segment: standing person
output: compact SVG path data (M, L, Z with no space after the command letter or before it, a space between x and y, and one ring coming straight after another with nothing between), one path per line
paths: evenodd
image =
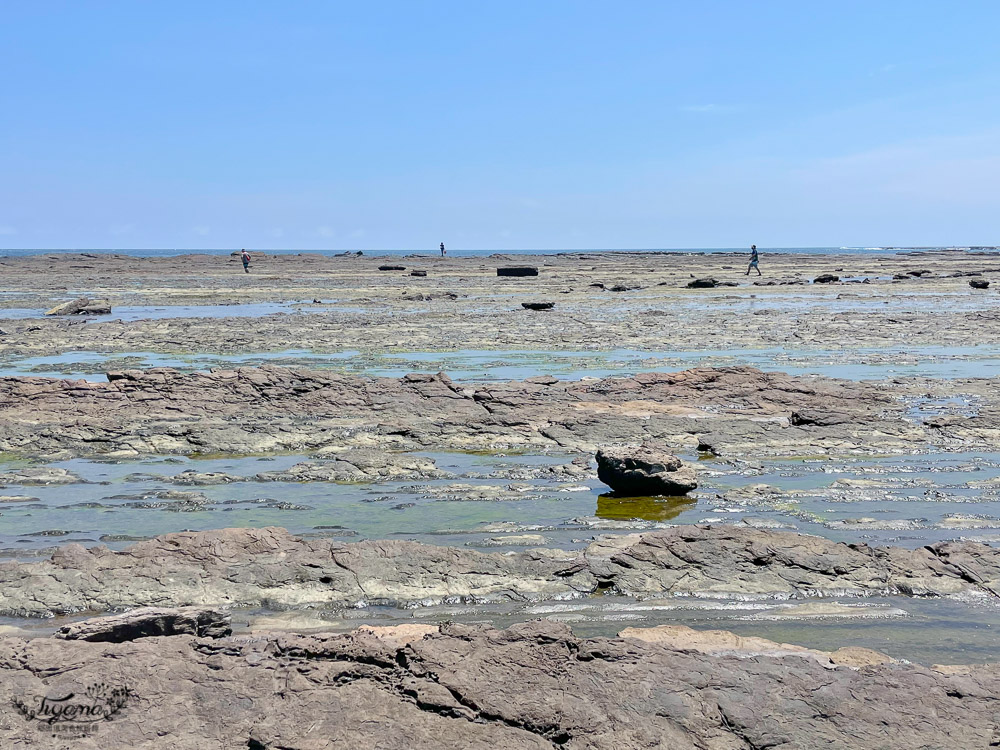
M759 277L762 275L759 268L759 257L755 244L751 246L751 253L750 260L747 271L745 275L749 275L751 269L756 269Z
M442 241L440 244L440 249L441 255L443 258L446 254L445 244Z
M245 273L249 274L250 255L246 249L241 249L241 259Z

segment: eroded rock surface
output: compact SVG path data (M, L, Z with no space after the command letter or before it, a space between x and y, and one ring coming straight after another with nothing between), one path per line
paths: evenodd
M711 441L715 452L793 453L805 450L907 450L927 439L929 428L904 420L902 406L889 389L880 385L764 372L750 367L699 368L676 373L651 373L583 382L533 378L522 382L471 384L456 383L445 375L412 374L400 379L359 377L328 372L267 366L188 374L165 368L111 372L107 383L39 378L0 378L0 450L50 455L131 455L155 453L261 453L277 451L317 451L355 447L400 450L426 449L567 448L593 452L598 446L654 440L694 448L700 436ZM789 414L827 411L832 403L848 419L832 424L789 425Z
M61 627L55 636L61 639L119 643L148 637L186 635L217 638L231 634L230 618L228 614L213 609L193 607L171 608L143 607L122 614L90 619Z
M150 606L254 607L348 606L359 603L426 604L508 600L531 600L585 596L601 590L646 597L669 595L730 597L799 598L818 596L943 595L972 592L991 597L1000 596L1000 550L974 542L940 543L916 550L837 543L818 537L739 526L680 526L647 533L599 538L582 550L530 549L501 554L393 540L369 540L348 544L325 538L298 538L279 528L247 529L173 533L135 544L121 552L70 544L58 549L49 561L0 563L0 615L32 616Z
M660 447L652 445L644 445L637 448L606 448L597 452L598 478L621 496L676 496L683 495L697 488L697 478L694 468Z
M834 667L811 658L764 655L752 659L713 655L634 638L576 639L566 626L540 620L499 631L485 626L446 625L430 632L380 633L373 629L342 635L264 635L211 641L185 636L111 644L7 637L0 640L0 745L15 747L40 739L38 726L15 709L14 699L30 705L45 695L80 693L97 682L129 690L129 700L113 720L100 723L92 735L73 740L73 748L94 749L245 747L255 750L358 748L452 748L459 750L674 748L678 750L741 750L782 747L905 750L916 748L986 748L996 739L995 697L1000 691L1000 667L967 667L950 674L913 665L877 664L861 669Z

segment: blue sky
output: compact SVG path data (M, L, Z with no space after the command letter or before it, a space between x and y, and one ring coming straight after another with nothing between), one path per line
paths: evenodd
M508 0L501 2L188 2L0 1L0 248L433 248L443 239L451 248L660 248L683 247L1000 244L1000 61L995 42L1000 2L827 2Z

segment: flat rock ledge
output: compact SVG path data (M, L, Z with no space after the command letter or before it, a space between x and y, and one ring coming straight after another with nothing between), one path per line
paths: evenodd
M591 453L601 446L640 443L649 440L693 449L702 437L716 453L791 455L824 451L912 450L938 433L904 419L904 406L884 385L763 372L750 367L698 368L678 373L649 373L591 381L529 380L489 384L453 382L446 374L411 374L401 378L371 378L313 370L264 366L190 373L164 368L108 372L108 383L37 377L0 377L0 451L47 457L225 453L256 454L289 451L313 453L354 447L393 451L440 449L474 450L567 448ZM792 412L823 415L835 405L840 419L797 426L789 424Z
M655 532L599 538L583 550L528 549L500 554L396 540L368 540L349 544L326 538L301 539L280 528L238 529L175 533L140 542L120 552L71 544L59 548L49 560L0 563L0 615L31 616L124 610L143 606L258 607L283 608L521 601L581 597L600 591L640 597L665 595L784 599L823 596L934 596L969 592L996 598L1000 589L1000 550L975 542L939 543L914 550L839 543L808 535L739 526L678 526Z
M995 696L1000 693L1000 666L966 667L954 673L907 664L884 663L853 669L794 654L767 655L712 654L627 630L624 638L577 639L565 625L542 620L499 630L484 626L451 624L399 633L396 628L369 628L342 635L259 635L210 640L187 636L144 639L123 644L0 637L0 747L45 746L47 728L15 707L36 708L44 697L86 695L96 684L125 697L118 712L69 745L82 750L244 748L252 750L360 748L486 750L582 750L672 748L679 750L853 749L987 748L996 742Z

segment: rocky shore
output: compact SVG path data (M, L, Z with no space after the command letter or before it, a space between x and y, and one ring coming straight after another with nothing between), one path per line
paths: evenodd
M274 750L350 747L381 748L592 748L655 748L747 750L778 747L855 749L984 748L996 744L995 697L1000 689L1000 672L996 666L930 669L867 657L868 667L837 666L842 655L805 653L785 644L759 642L707 647L704 639L688 641L674 633L624 631L620 638L580 639L564 625L541 621L502 630L481 626L444 625L362 630L346 635L255 635L213 639L182 635L118 643L0 638L0 741L6 746L49 746L47 734L69 730L73 747L110 749L171 747L187 750L209 746ZM91 705L113 705L111 719L88 725L65 721L47 725L36 716L43 699L61 698L69 694Z
M62 546L48 561L0 563L0 615L38 617L149 606L268 607L278 608L431 605L446 602L479 603L506 599L529 600L577 598L601 593L645 597L679 596L781 599L826 596L941 596L971 593L991 599L1000 597L1000 552L990 546L968 542L937 544L915 550L836 543L819 537L733 526L680 526L656 532L599 538L580 552L539 548L501 554L386 540L344 543L327 539L301 539L279 528L238 529L170 534L114 552L102 547Z
M791 454L813 451L907 450L931 440L933 433L907 420L890 387L820 378L791 376L744 367L695 369L679 373L654 373L592 381L562 381L549 377L535 377L522 382L479 384L454 383L446 374L413 374L400 379L372 378L267 366L188 374L168 369L108 372L108 383L39 378L0 378L0 450L29 455L60 456L219 453L251 454L278 451L315 451L330 447L376 447L392 450L489 450L507 447L544 449L558 447L593 452L597 446L655 439L715 452Z
M1000 372L996 252L936 252L888 256L762 255L763 279L743 277L743 257L729 254L580 254L510 258L256 256L248 275L234 258L202 256L150 259L84 254L0 259L6 282L0 325L0 748L243 748L265 750L340 748L690 748L694 750L993 747L1000 744L995 705L1000 681L997 659L1000 594ZM87 315L43 315L66 302Z

